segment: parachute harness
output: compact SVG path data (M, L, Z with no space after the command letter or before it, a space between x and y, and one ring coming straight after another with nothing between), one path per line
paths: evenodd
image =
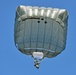
M39 65L43 58L44 57L43 52L33 52L34 65L38 70L40 66Z

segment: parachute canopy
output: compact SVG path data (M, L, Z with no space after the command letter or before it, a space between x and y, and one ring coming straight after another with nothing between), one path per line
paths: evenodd
M67 12L65 9L53 8L47 7L49 8L42 7L32 6L34 7L30 6L25 6L21 5L17 7L15 20L14 31L14 39L16 47L23 53L27 55L31 55L36 57L36 53L39 57L39 54L41 58L46 57L51 58L56 56L64 50L66 45L67 28L68 13ZM40 51L40 55L39 53Z

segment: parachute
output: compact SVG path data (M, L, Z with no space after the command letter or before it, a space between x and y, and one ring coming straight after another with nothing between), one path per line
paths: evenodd
M15 46L16 46L18 50L27 55L31 55L33 57L35 64L36 67L39 68L40 60L41 62L44 57L51 58L56 56L62 52L65 48L66 44L67 32L68 18L68 14L67 10L63 9L55 8L47 7L49 8L42 7L32 6L34 7L30 6L25 6L21 5L17 7L15 19L14 32L14 36Z

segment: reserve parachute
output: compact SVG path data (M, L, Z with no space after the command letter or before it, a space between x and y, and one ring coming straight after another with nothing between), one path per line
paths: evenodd
M39 68L39 65L43 58L48 57L46 58L51 58L56 56L62 52L65 48L66 44L67 31L68 19L68 14L67 10L63 9L56 8L46 7L48 8L43 7L31 6L25 6L21 5L17 7L15 19L14 32L14 38L15 44L18 50L27 55L31 55L33 57L35 64L36 68Z

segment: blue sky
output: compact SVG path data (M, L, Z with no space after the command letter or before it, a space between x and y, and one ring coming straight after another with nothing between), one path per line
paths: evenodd
M0 30L0 75L76 75L76 45L75 47L76 43L76 25L75 27L76 18L75 20L76 14L76 0L0 0L0 27L1 25ZM68 10L69 14L68 26L68 30L67 39L66 48L61 54L54 58L45 58L41 64L40 67L40 69L36 69L33 65L33 59L29 56L25 55L18 51L14 44L14 24L15 20L14 22L15 17L16 7L20 5L22 5L39 6L60 8L64 8Z

